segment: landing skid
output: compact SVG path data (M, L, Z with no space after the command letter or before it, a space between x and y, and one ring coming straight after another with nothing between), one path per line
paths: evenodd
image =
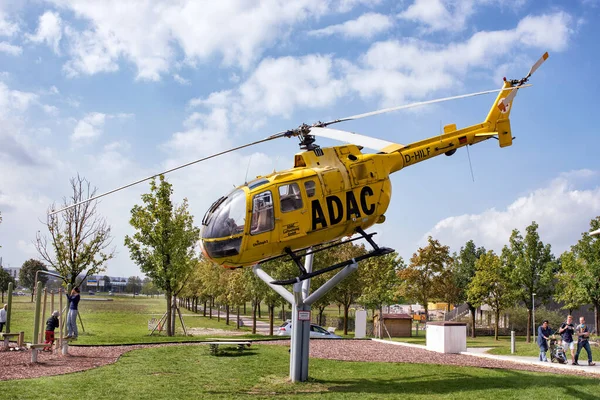
M288 248L286 250L287 255L289 255L300 271L300 275L294 278L289 279L272 281L271 283L277 285L287 285L296 283L337 269L342 268L357 262L373 257L380 256L391 253L395 250L385 247L380 247L372 240L372 236L376 233L367 234L359 227L356 232L362 236L349 241L364 239L373 247L372 251L368 253L349 260L344 261L312 272L307 272L300 260L302 256L312 254L341 245L347 242L334 244L323 248L300 255Z

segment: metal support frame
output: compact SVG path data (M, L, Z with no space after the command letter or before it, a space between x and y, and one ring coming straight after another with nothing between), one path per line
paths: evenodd
M280 285L273 284L273 279L258 265L252 268L255 275L284 298L292 307L292 326L290 360L290 380L293 382L304 382L308 380L309 349L310 331L311 320L299 321L299 312L306 311L310 313L312 304L324 296L327 292L353 272L357 270L358 266L357 261L353 259L351 264L346 266L313 293L309 295L310 289L310 278L294 284L292 292L288 291ZM310 274L312 272L313 254L308 254L305 259L304 269Z

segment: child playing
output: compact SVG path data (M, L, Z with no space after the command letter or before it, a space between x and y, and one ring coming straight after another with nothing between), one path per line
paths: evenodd
M46 323L45 338L45 344L48 344L48 346L43 348L43 351L47 351L52 352L52 346L54 342L55 334L55 330L59 325L59 321L58 317L59 315L59 311L55 310L47 321Z

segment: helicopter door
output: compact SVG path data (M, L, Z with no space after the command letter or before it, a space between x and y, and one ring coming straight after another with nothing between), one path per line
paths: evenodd
M271 191L267 190L258 194L254 195L252 202L252 216L250 228L250 233L252 236L253 247L264 246L271 243L271 238L275 223L274 219L273 196ZM267 248L261 248L258 250L263 250Z
M282 241L291 240L305 235L308 217L306 213L307 208L302 196L299 184L295 182L279 186L278 190L279 194L280 212L278 224L278 228L280 231L280 237Z

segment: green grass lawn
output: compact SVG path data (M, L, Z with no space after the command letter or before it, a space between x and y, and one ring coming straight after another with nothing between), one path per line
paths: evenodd
M156 342L190 340L200 340L209 337L215 337L215 333L202 336L184 336L178 318L176 322L177 335L170 338L163 334L149 336L148 321L152 318L160 319L166 309L166 302L164 298L150 298L145 296L129 297L112 296L110 301L90 301L82 300L79 304L80 313L84 324L85 332L79 327L79 333L78 344L114 344ZM25 341L32 341L34 305L27 296L14 296L13 300L11 322L11 332L25 331ZM236 330L234 313L230 315L230 324L226 325L223 312L219 322L216 315L211 319L200 314L193 316L191 311L181 308L186 328L209 328L225 330ZM243 327L239 330L244 333L246 337L256 337L251 334L251 327ZM50 299L47 300L46 319L51 312ZM55 309L58 309L58 299L55 299ZM88 296L92 299L100 298L103 296Z
M493 336L478 336L480 337L473 338L467 337L467 347L489 347L493 348L487 352L491 354L502 355L511 355L510 348L510 336L500 336L498 341L495 340ZM539 348L535 342L526 343L526 336L517 336L515 347L516 351L515 355L522 356L539 356ZM402 338L394 338L391 340L415 344L426 345L425 332L420 331L418 337Z
M115 364L80 373L44 378L0 382L0 392L3 398L16 399L42 398L47 399L81 398L104 399L126 398L137 399L261 398L348 399L410 398L422 399L439 398L450 399L573 398L594 399L600 392L600 383L598 379L503 370L418 364L346 362L316 359L310 361L310 382L291 384L287 382L289 359L287 347L258 345L240 356L235 353L217 357L209 355L207 348L202 346L167 347L132 351L126 354Z

